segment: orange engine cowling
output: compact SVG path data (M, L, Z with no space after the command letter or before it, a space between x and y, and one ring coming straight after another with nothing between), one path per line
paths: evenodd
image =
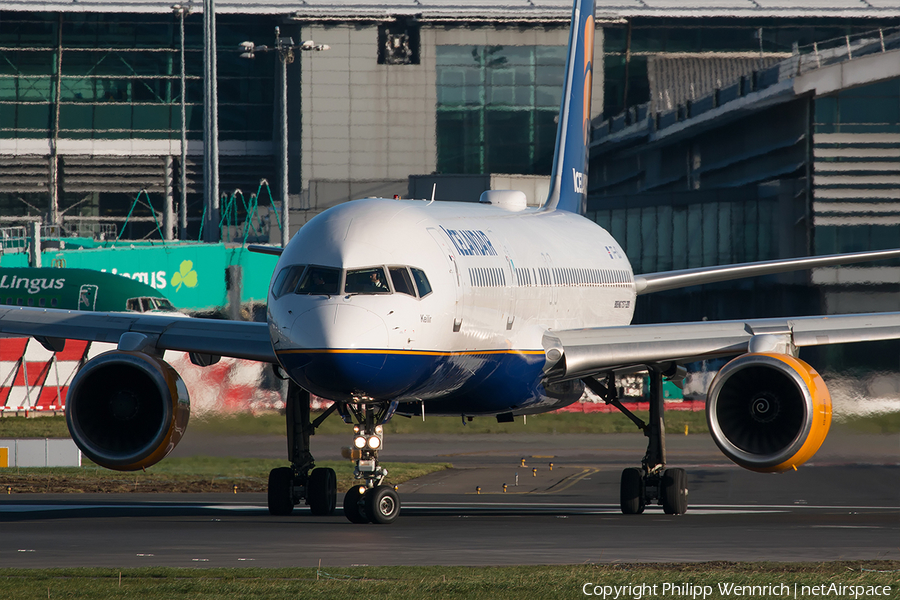
M723 367L712 382L707 399L707 419L713 439L727 457L742 467L759 472L780 472L799 466L812 457L822 444L829 430L832 412L830 395L820 375L808 364L789 355L772 353L749 353L736 358Z
M138 470L155 464L168 454L179 442L186 428L190 413L189 399L186 387L177 372L162 360L141 352L125 352L116 350L102 354L87 362L79 371L73 380L67 395L66 417L69 430L75 443L89 459L106 468L123 471Z

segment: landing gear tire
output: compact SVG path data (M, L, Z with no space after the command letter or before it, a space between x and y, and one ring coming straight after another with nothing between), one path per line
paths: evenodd
M329 468L317 468L312 471L309 478L307 486L307 502L313 515L322 516L327 516L333 514L335 510L337 493L336 488L336 475L334 470Z
M627 468L622 471L620 490L620 506L623 514L639 514L643 513L645 506L645 484L642 470L637 468Z
M392 487L381 485L367 491L364 498L365 510L366 514L373 523L380 524L390 524L396 519L400 512L400 500L398 495Z
M267 496L269 513L278 516L285 516L291 514L294 506L293 493L293 473L291 468L287 467L282 467L270 470L268 481L268 492Z
M363 508L363 495L359 491L359 486L354 486L345 494L343 502L343 508L345 517L353 523L358 524L368 523L369 519Z
M661 487L660 494L664 512L667 514L679 515L684 514L687 510L687 494L688 494L686 473L683 469L677 468L671 468L663 471L661 478Z

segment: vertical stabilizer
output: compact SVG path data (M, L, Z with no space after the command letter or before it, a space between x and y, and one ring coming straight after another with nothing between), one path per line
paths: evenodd
M564 210L583 215L587 189L588 147L590 135L593 46L595 28L594 17L594 0L575 0L568 46L568 53L552 171L550 191L543 210Z

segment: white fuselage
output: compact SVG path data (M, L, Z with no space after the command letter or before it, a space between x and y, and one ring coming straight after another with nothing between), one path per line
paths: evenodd
M548 330L630 324L635 297L632 270L623 250L605 230L583 217L563 211L524 210L517 212L484 204L364 199L338 206L314 218L289 242L276 266L273 284L282 270L298 264L340 268L342 279L330 294L288 293L268 296L269 320L274 348L289 374L314 393L335 399L362 398L405 401L433 399L471 387L475 379L493 377L505 367L496 360L512 355L527 356L537 386L543 360L542 335ZM353 270L374 267L419 269L427 275L431 293L411 295L397 292L380 294L349 293ZM318 362L327 357L342 361L330 375L340 380L332 384L302 371L328 372L331 367ZM403 378L404 363L413 364L410 385L380 385L379 377ZM439 372L426 378L429 368Z

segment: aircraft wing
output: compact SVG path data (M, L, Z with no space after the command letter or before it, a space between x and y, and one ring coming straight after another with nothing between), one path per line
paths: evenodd
M119 343L124 334L139 334L129 338L130 350L136 344L151 345L158 349L189 352L277 363L266 323L246 322L134 313L108 313L15 307L0 307L0 334L34 337L48 349L61 350L64 338L100 342Z
M759 319L623 326L569 330L547 331L542 338L547 358L546 374L550 380L576 379L605 371L643 365L690 362L757 351L752 342L756 339L761 347L772 342L773 338L761 339L765 335L787 341L798 347L900 338L900 312L789 318Z
M829 266L896 258L900 258L900 249L886 250L784 259L708 267L635 275L634 280L636 293L640 295L691 286L763 275L780 273Z

